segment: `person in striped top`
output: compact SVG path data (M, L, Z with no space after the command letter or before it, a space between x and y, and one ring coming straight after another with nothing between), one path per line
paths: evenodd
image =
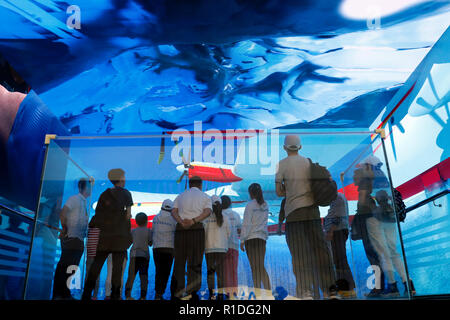
M88 273L96 255L97 247L99 239L100 233L100 229L98 228L89 228L88 230L88 234L86 248L87 259L86 260L86 274ZM99 277L98 276L94 290L92 299L96 300L98 296L99 282Z

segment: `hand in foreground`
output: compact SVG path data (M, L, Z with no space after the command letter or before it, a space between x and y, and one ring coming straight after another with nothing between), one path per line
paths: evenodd
M245 247L244 242L241 242L240 247L243 252L245 252Z

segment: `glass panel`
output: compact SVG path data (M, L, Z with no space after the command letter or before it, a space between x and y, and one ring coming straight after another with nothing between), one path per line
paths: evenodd
M351 221L350 241L353 260L353 270L355 277L357 293L358 298L384 299L391 298L409 298L407 276L398 229L396 210L393 199L388 171L388 164L385 160L381 138L377 135L364 151L354 158L351 166L347 168L343 176L343 182L346 186L345 194L349 202Z
M32 223L32 219L25 214L13 210L9 210L7 206L0 205L0 300L18 300L23 298L23 293L25 276L31 239Z
M448 273L450 266L450 213L449 203L450 197L448 193L449 188L447 184L445 192L441 192L441 196L407 213L407 217L401 225L409 273L414 281L415 288L418 295L429 295L450 294L450 279ZM407 206L418 203L422 200L430 198L432 194L436 194L435 190L426 190L423 194L406 202Z
M81 178L89 180L89 176L74 162L69 158L65 150L68 150L69 145L67 141L58 145L53 140L48 147L47 155L43 177L40 198L37 215L29 267L28 280L26 286L26 299L30 299L47 300L52 298L55 270L61 255L61 240L59 239L61 230L60 214L69 197L79 194L78 183ZM73 293L75 294L81 290L81 277L84 270L84 263L82 263L81 268L76 271L80 273L71 277L70 288L74 289ZM74 273L73 269L62 271L65 272L70 272ZM90 207L89 199L86 207Z
M69 156L94 178L97 184L92 193L92 215L101 193L112 186L108 178L108 171L113 168L122 168L126 173L126 188L131 192L133 200L132 213L132 229L136 227L136 215L140 212L146 213L151 226L154 218L160 211L162 202L166 199L173 200L187 188L188 177L199 176L204 180L203 189L208 195L228 195L232 202L232 209L243 219L245 206L251 201L248 190L251 183L259 183L268 206L267 229L269 235L264 245L253 245L255 254L249 258L247 251L237 250L237 268L238 284L234 292L237 299L261 298L266 299L327 298L331 294L329 288L337 279L346 278L350 284L346 289L343 281L339 282L339 293L346 298L364 298L368 290L366 285L373 277L366 271L369 264L360 241L345 241L348 229L345 207L334 209L343 212L343 217L338 219L338 230L330 232L339 238L340 247L333 247L331 241L326 242L323 229L331 226L336 219L324 219L329 213L329 206L320 207L318 212L312 211L308 213L314 217L313 222L297 224L293 214L288 220L291 251L286 240L286 223L282 225L281 234L277 231L282 197L277 196L275 188L275 175L278 162L287 156L282 144L287 134L300 135L302 146L300 154L328 168L340 191L346 195L351 220L356 211L358 192L353 185L353 171L360 155L373 153L385 164L379 139L372 140L370 132L349 132L343 131L329 132L317 130L296 132L291 130L262 132L242 130L234 133L213 131L198 136L186 131L178 136L172 133L154 136L103 137L91 138L75 137L70 139ZM260 269L263 260L270 283L270 291L261 294L254 282L254 274L261 275L265 280L265 273ZM150 252L148 299L153 299L155 295L155 270L153 253ZM208 299L207 260L203 257L201 286L198 292L202 299ZM382 185L373 189L370 195L374 198L378 191L384 191L383 197L388 200L386 206L392 207L392 197L388 180L386 177ZM105 266L100 275L98 298L102 300L107 294L105 284L107 274ZM322 245L309 248L297 245L310 241L315 236ZM139 276L130 295L135 298L139 298ZM163 298L170 299L170 287L166 285ZM123 281L127 279L129 261L127 261ZM55 142L64 146L68 139L60 139ZM357 297L352 289L352 278L356 284ZM401 252L397 250L400 260L403 268ZM294 267L299 281L298 289ZM403 294L403 287L400 283L399 290ZM385 165L381 171L386 176ZM393 235L398 236L394 228Z

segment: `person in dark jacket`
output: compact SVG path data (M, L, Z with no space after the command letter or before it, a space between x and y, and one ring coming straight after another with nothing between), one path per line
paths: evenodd
M114 187L108 189L102 193L99 199L94 216L88 226L92 228L96 227L100 229L100 235L96 255L88 274L85 285L82 298L84 300L90 300L97 279L105 261L110 253L112 256L113 261L112 274L112 287L111 300L120 300L121 279L123 264L128 248L132 244L131 227L131 207L133 204L131 193L125 189L125 172L121 169L113 169L108 172L108 177Z

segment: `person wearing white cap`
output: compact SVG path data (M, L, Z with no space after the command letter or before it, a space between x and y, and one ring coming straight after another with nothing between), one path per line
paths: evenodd
M202 187L202 181L200 177L194 176L189 179L189 189L177 196L174 202L174 207L172 211L172 215L177 222L174 246L175 251L174 276L176 290L174 299L191 300L195 301L200 299L197 292L201 289L202 275L202 265L205 246L205 233L202 221L208 217L212 211L212 207L211 198L205 193L201 191ZM185 277L187 272L187 284Z
M276 194L280 197L285 197L286 239L292 258L293 269L296 280L296 297L310 300L320 287L325 296L330 294L329 290L334 281L334 274L329 251L323 233L318 206L315 205L310 183L310 161L298 153L302 146L298 135L286 135L284 142L284 148L288 156L279 162L275 179Z
M159 214L154 217L152 222L153 238L153 257L155 265L155 300L161 300L165 291L173 264L174 256L174 243L176 224L177 224L171 214L173 207L173 202L169 198L163 201ZM174 295L174 289L173 287L174 283L172 280L171 285L171 294Z
M228 240L231 234L230 223L228 217L222 214L222 207L221 198L215 195L211 197L213 212L209 217L204 220L205 232L205 254L207 266L207 280L210 300L214 299L215 279L217 275L217 300L224 300L224 279L224 261L226 253L228 250Z

